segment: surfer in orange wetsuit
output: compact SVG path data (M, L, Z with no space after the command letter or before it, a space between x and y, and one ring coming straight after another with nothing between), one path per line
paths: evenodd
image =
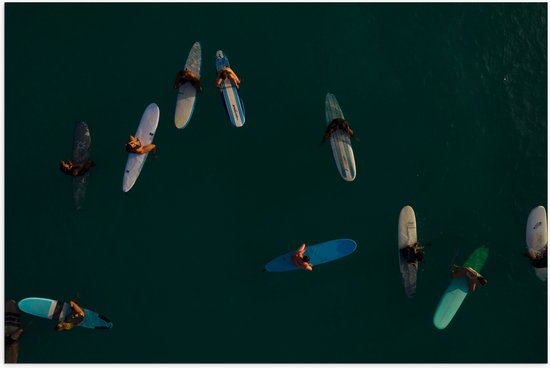
M230 78L236 86L238 88L240 87L240 83L241 83L239 79L232 69L228 67L227 67L220 70L216 79L216 86L219 90L223 80Z
M59 322L55 327L56 331L65 330L69 330L79 325L83 320L85 316L85 312L73 301L68 302L73 310L73 312L65 318L63 322Z
M65 161L61 160L60 163L60 170L65 174L72 176L80 176L85 174L91 167L95 166L94 162L90 160L80 165L76 165L70 160Z
M144 146L143 145L139 137L134 137L130 134L130 139L129 141L125 146L126 151L130 153L143 154L153 151L154 156L156 153L156 146L155 144L151 144Z
M487 282L487 279L470 267L463 267L465 266L460 267L454 264L450 266L453 278L466 277L468 278L469 286L469 291L474 292L478 284L485 286Z
M312 266L309 262L309 256L305 255L304 254L306 250L306 246L307 245L303 244L298 249L293 256L293 263L297 266L305 270L312 271L313 267Z
M179 71L176 76L175 82L173 88L177 89L186 82L189 81L197 91L198 92L202 92L202 87L200 81L200 77L190 70L186 69Z
M324 142L329 139L336 130L341 130L345 132L350 138L354 136L354 132L353 131L350 127L348 122L344 119L340 118L335 118L337 119L332 120L327 127L323 138L323 142Z

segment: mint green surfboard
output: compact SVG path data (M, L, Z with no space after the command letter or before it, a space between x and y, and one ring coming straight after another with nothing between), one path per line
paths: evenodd
M468 280L465 276L461 278L454 278L446 290L438 305L434 315L433 322L436 328L441 329L445 329L454 317L469 292ZM470 267L480 273L487 259L489 249L484 246L483 247L477 248L468 258L464 264L465 267Z

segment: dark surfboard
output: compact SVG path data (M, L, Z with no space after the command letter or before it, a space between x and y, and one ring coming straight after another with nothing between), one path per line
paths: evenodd
M75 165L79 165L82 164L90 159L91 145L91 138L89 129L86 123L80 121L75 123L74 127L72 160ZM89 171L81 176L77 176L73 178L73 202L76 209L78 210L82 208L85 199L87 186L88 186L90 175Z

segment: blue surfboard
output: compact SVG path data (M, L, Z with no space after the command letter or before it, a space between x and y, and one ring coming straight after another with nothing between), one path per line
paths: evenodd
M221 91L225 104L226 113L228 114L231 124L236 127L242 127L245 122L245 113L243 101L235 84L231 80L227 79L220 84ZM216 53L216 69L219 73L221 69L230 67L229 60L222 50L218 50Z
M30 297L19 301L18 306L21 311L39 317L50 319L56 321L63 321L73 310L68 303L60 301L44 298ZM82 308L85 314L83 321L77 326L95 329L110 329L114 326L109 319L102 315L84 308Z
M306 251L304 254L310 257L309 263L314 267L318 265L339 259L352 253L356 250L357 245L356 242L350 239L339 239L321 243L316 245L306 246ZM298 270L302 269L292 262L292 258L296 251L296 249L272 260L265 266L265 270L269 272L280 272Z

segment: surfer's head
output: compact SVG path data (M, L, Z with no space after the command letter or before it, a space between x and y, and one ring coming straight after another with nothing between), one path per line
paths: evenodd
M487 284L487 279L486 279L482 276L478 276L477 279L479 283L483 286Z
M134 143L132 142L130 142L125 145L125 147L126 151L130 153L134 153L136 149L136 147Z
M303 254L302 259L304 262L309 262L310 258L309 256L305 255L304 256Z

